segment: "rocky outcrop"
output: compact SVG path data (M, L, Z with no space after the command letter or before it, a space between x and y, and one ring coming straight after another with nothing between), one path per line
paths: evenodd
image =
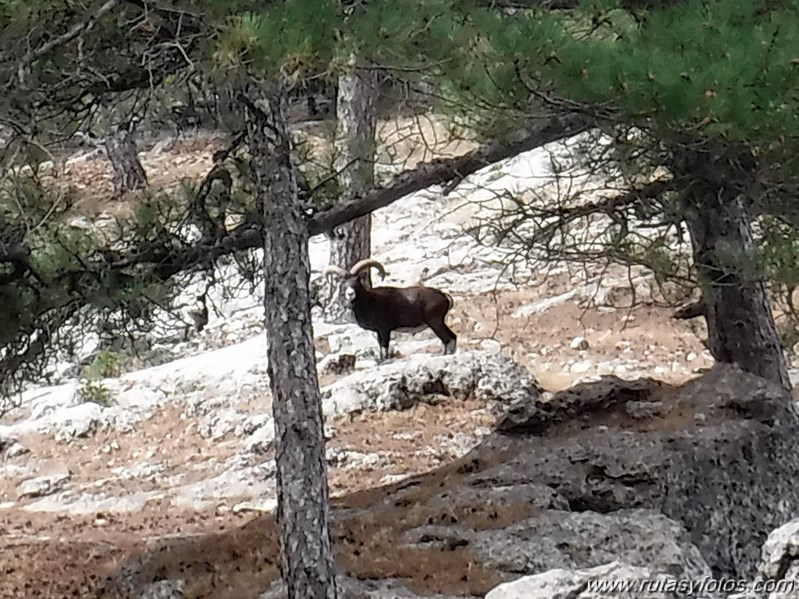
M0 457L3 461L12 459L29 452L29 450L18 441L15 438L0 436Z
M683 526L657 512L650 510L623 510L609 514L600 514L592 511L574 512L556 509L544 509L535 515L498 529L464 529L461 524L442 526L426 526L413 530L409 537L419 545L466 546L480 558L480 562L503 572L543 572L553 569L575 569L596 567L621 559L634 567L645 567L654 572L668 576L695 579L712 576L710 569Z
M25 480L17 487L18 498L37 498L52 494L60 490L70 480L71 476L68 472L67 473L53 474Z
M787 599L799 596L799 519L794 519L772 532L768 537L762 549L757 575L747 591L730 597L730 599Z
M470 393L502 398L507 408L494 431L469 453L438 470L334 503L333 533L344 578L341 585L362 597L487 596L493 599L560 597L576 599L635 596L597 583L643 579L665 581L663 586L646 590L646 597L681 597L677 581L751 579L756 573L760 547L768 533L789 520L799 507L799 491L794 486L799 470L795 447L799 423L791 397L779 387L730 365L721 365L679 388L650 380L628 382L611 376L542 399L532 378L523 378L501 355L463 355L469 369L448 357L386 363L366 376L357 372L349 377L365 407L402 406L405 401L428 401L438 395ZM763 578L794 576L798 526L771 537L760 571ZM164 553L150 553L158 561L129 580L140 588L161 571L183 571L184 563L164 564ZM265 548L261 536L250 548L239 532L234 532L237 555L252 551L260 565ZM201 547L202 560L224 563L228 554L217 554L224 539L218 536ZM331 452L329 459L347 463L365 458L361 455ZM696 598L720 599L730 594L706 588ZM282 597L278 583L261 598Z
M9 460L24 454L29 453L29 449L28 449L14 438L0 436L0 457L4 460Z
M452 355L440 355L418 354L401 360L389 361L367 370L356 372L322 389L323 407L326 415L337 415L368 409L405 409L419 402L430 402L439 401L443 398L460 398L473 397L479 401L509 403L520 402L527 404L534 402L541 396L542 390L530 373L504 353L487 351L463 351Z
M430 595L426 594L420 595L407 588L402 582L394 579L382 580L361 580L342 575L336 577L340 599L478 599L474 597L444 595L440 594ZM278 580L271 586L269 590L260 595L257 599L287 599L287 593L285 585L282 581Z
M618 562L612 563L588 569L577 570L553 569L540 574L524 577L497 587L488 593L485 599L624 599L634 596L635 590L626 590L625 586L632 581L650 581L654 583L651 590L637 590L649 599L670 599L675 596L659 590L656 584L666 578L662 576L654 576L651 569L631 566Z
M500 452L514 457L482 473L484 484L523 484L532 481L556 489L572 510L608 513L631 508L652 508L683 524L716 575L745 576L753 574L760 546L769 532L788 520L799 506L799 490L793 482L799 473L799 460L796 456L797 416L790 396L770 383L730 365L717 365L711 371L677 389L646 379L630 383L610 376L597 383L581 384L552 398L551 402L533 402L513 406L512 415L500 420L499 429L504 433L486 440L474 457Z
M762 558L758 568L759 573L763 580L788 580L797 581L796 590L799 591L799 520L795 519L777 529L770 534L762 550Z

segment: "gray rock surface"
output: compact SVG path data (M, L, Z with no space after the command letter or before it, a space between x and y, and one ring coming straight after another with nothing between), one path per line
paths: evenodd
M30 453L29 449L17 441L13 441L4 451L0 451L0 455L1 453L5 459L12 459L16 457Z
M60 442L67 442L79 438L87 437L94 433L99 427L102 420L103 407L96 403L90 402L86 402L75 406L68 410L68 414L55 424L54 429L55 439Z
M70 480L71 475L67 473L53 474L30 479L24 481L17 487L18 499L31 498L37 498L52 494L63 488L66 483Z
M787 520L799 509L799 489L794 482L799 474L799 460L796 456L797 416L791 396L770 383L729 365L717 365L711 371L678 389L650 380L626 382L614 377L580 385L554 396L550 402L517 403L498 425L503 434L488 438L473 455L477 461L501 453L514 457L480 473L485 485L518 485L533 481L556 489L572 510L605 513L631 508L652 508L683 524L716 575L751 576L759 559L759 548L769 532ZM662 403L656 414L647 418L641 406Z
M680 388L649 380L628 382L612 377L577 386L543 400L531 376L518 374L511 361L497 353L465 352L457 361L451 356L427 356L383 364L368 373L357 372L328 388L327 402L337 401L330 391L350 389L359 403L346 405L346 409L402 407L416 401L435 401L441 396L509 399L496 431L487 435L471 452L433 472L404 479L378 491L367 503L343 504L333 510L333 521L357 537L361 522L382 522L381 541L402 549L402 555L447 560L447 555L468 555L469 563L501 580L530 575L534 578L501 591L528 597L569 597L573 599L615 595L590 594L589 582L603 578L662 578L666 580L753 579L765 537L799 510L799 462L795 451L799 420L791 397L782 389L729 365L720 365ZM772 535L760 570L771 577L794 575L797 526ZM405 597L410 585L377 580L365 587L360 582L343 580L361 597ZM187 485L186 496L210 498L234 484L241 484L238 470L231 469L200 487ZM341 466L373 464L374 457L345 449L331 449L327 457ZM265 497L275 472L272 464L258 473L253 466L246 481L260 481L259 497ZM253 434L269 423L263 418L242 427ZM668 587L640 597L677 597ZM277 584L262 599L282 596ZM247 464L250 457L243 452L236 457ZM713 599L728 595L693 595Z
M162 580L153 583L140 590L137 595L137 599L181 599L185 596L184 592L186 585L184 580Z
M577 569L597 567L621 559L633 567L646 568L655 573L690 579L710 577L712 572L700 553L690 540L690 536L680 524L653 510L633 509L604 514L589 511L572 512L555 509L544 509L536 516L522 520L504 528L467 530L457 524L449 526L426 526L413 531L411 536L416 542L443 543L455 546L467 546L480 558L480 562L504 572L541 572L557 568ZM544 502L539 500L535 503L544 507Z
M765 579L790 579L799 580L799 519L794 519L775 530L768 537L762 548L761 561L758 570L760 575Z
M656 580L652 572L647 568L631 566L620 562L613 562L608 564L580 570L554 569L535 575L523 577L514 581L500 585L488 593L484 599L590 599L644 597L654 599L671 599L677 595L654 591L644 591L639 595L623 590L611 590L613 583L635 580Z
M786 599L799 597L799 519L794 519L773 531L768 537L762 548L761 558L756 577L748 591L743 593L731 596L730 599Z
M199 431L202 436L213 441L218 441L230 433L234 432L246 416L236 410L228 408L211 411L202 421Z
M337 579L339 594L339 599L477 599L466 596L453 597L439 594L431 595L420 595L410 590L400 581L392 579L380 580L361 580L341 575ZM257 599L287 599L287 594L285 585L281 579L271 585L269 589L260 595Z
M252 454L261 455L267 452L273 446L275 438L275 431L274 424L271 422L262 426L246 437L245 444L245 451Z
M356 361L356 355L347 353L340 353L338 354L329 354L322 359L318 365L318 369L321 373L326 374L339 375L351 373L355 369Z
M415 355L398 361L388 361L368 370L356 372L322 389L323 409L328 416L368 409L386 410L407 408L418 402L433 402L444 397L464 398L472 396L481 401L521 402L525 403L534 402L541 394L541 389L530 373L504 353L485 351L462 351L452 355Z

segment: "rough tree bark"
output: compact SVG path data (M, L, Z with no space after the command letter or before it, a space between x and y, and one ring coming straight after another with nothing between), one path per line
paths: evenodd
M339 77L337 101L336 156L334 167L339 174L340 201L348 202L364 195L373 188L376 121L376 80L374 71L354 68ZM371 214L367 214L339 227L330 241L329 263L347 269L356 262L369 257L371 252ZM325 319L331 322L343 322L351 319L350 310L344 302L344 280L334 277L331 281L330 299L325 308ZM368 287L372 284L367 272L364 281Z
M308 227L298 191L296 172L291 160L291 149L287 123L285 90L277 89L269 94L266 102L257 106L247 97L242 97L246 109L247 133L258 200L263 207L265 288L265 321L268 345L268 369L276 430L277 453L276 457L278 505L277 511L282 553L282 573L290 599L335 599L337 594L331 536L322 410L315 360L310 309Z
M147 184L146 174L138 158L136 148L131 136L130 129L124 125L119 127L105 138L105 149L114 172L113 182L114 186L114 195L117 199L127 192L146 188Z
M708 168L716 171L708 178L696 178L689 192L684 215L690 232L694 259L703 295L703 311L708 329L708 346L716 361L736 364L745 370L775 382L790 390L791 384L788 376L786 362L778 336L762 275L755 261L756 247L753 238L751 222L740 186L727 184L723 180L724 169L712 164ZM709 163L695 162L695 166Z

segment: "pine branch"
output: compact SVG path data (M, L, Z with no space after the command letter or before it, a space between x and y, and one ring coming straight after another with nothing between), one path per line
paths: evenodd
M426 163L397 177L389 187L375 189L357 200L321 211L308 220L310 236L325 233L345 223L387 206L407 195L437 184L464 178L486 166L557 140L572 136L589 128L589 122L581 117L566 116L553 118L514 135L508 140L496 140L460 157ZM240 225L220 238L205 236L192 246L176 249L163 241L155 240L117 257L109 263L111 269L122 269L141 264L156 264L155 275L163 281L178 273L231 253L261 247L263 239L260 229L260 215L254 212Z
M672 318L680 320L686 320L695 318L706 315L707 309L703 301L701 299L682 306L672 313Z
M412 171L399 175L389 187L376 189L360 199L319 212L308 222L311 236L329 231L345 223L387 206L407 195L434 185L447 183L453 180L461 181L470 175L491 164L564 138L573 136L590 128L590 120L581 116L570 115L563 117L554 117L513 135L510 139L491 142L461 157L434 161L421 165Z

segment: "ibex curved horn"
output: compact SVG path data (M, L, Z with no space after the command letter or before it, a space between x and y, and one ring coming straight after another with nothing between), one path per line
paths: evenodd
M342 268L338 266L332 265L324 269L322 275L326 278L332 275L336 275L340 277L345 277L349 274Z
M380 274L381 279L385 278L387 273L383 265L378 261L374 259L365 259L358 262L351 267L349 273L351 276L355 276L359 274L364 270L370 267L376 268Z

